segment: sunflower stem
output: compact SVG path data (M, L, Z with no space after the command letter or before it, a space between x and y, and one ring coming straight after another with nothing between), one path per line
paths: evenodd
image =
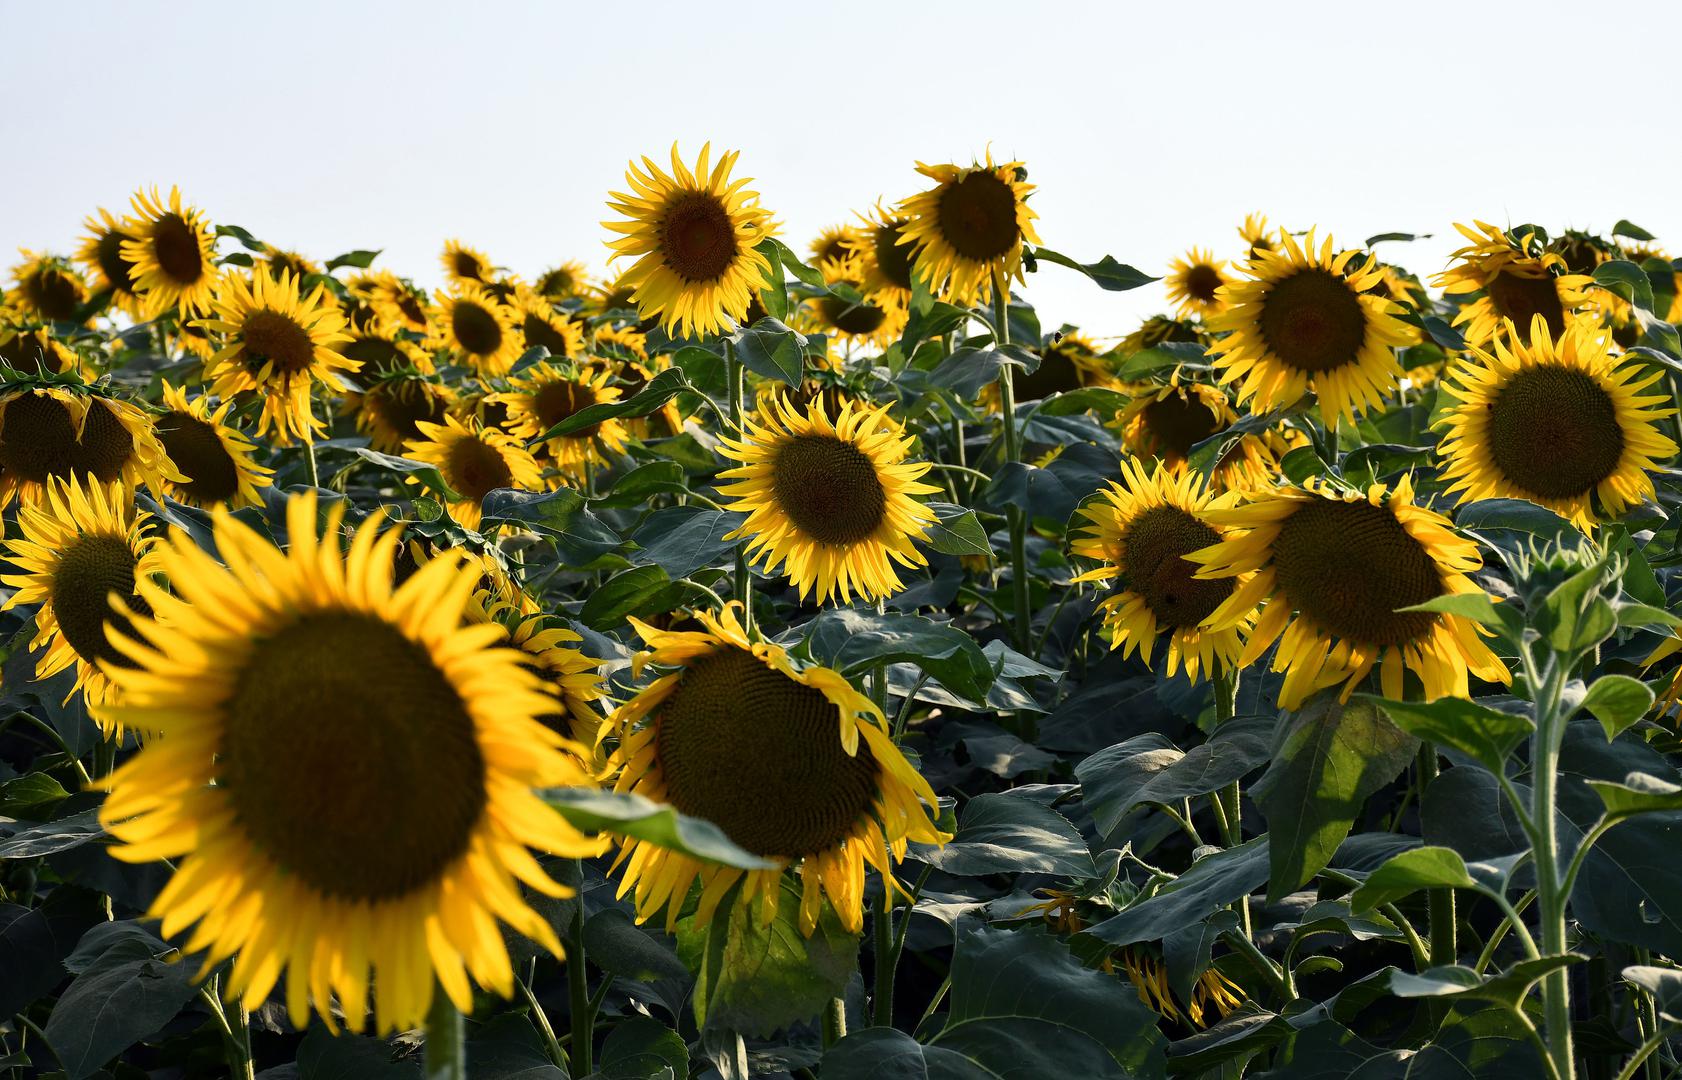
M213 976L200 991L200 996L209 1006L224 1034L224 1046L226 1059L232 1076L248 1080L254 1080L255 1071L250 1048L249 1014L243 1004L238 1007L239 1027L236 1031L221 1000L218 977Z
M875 989L872 1023L879 1028L892 1026L895 972L898 955L895 947L892 908L893 885L884 874L882 890L873 922L874 940Z
M825 1009L823 1020L822 1042L825 1049L844 1038L847 1033L847 1025L844 999L839 996L830 1000Z
M1012 504L1007 509L1015 619L1014 636L1017 649L1026 652L1032 646L1030 598L1026 551L1026 516L1022 507ZM1013 369L1009 363L1000 366L999 382L1003 428L1003 464L1007 466L1021 459L1020 435L1016 420ZM1001 268L994 266L992 300L995 346L1001 348L1010 344L1008 316L1008 294Z
M571 1075L587 1077L593 1070L593 1044L594 1010L589 992L586 949L583 937L584 912L582 898L581 894L575 898L566 947L566 956L571 1012ZM575 860L575 873L582 889L583 860Z
M1533 688L1535 729L1531 738L1532 794L1531 816L1536 832L1533 850L1543 957L1568 955L1566 907L1568 900L1560 872L1556 816L1556 791L1559 754L1568 710L1561 708L1561 696L1569 672L1562 656L1550 655L1544 667L1538 665L1527 642L1519 652L1528 685ZM1563 967L1544 976L1541 982L1545 1036L1550 1056L1561 1080L1572 1080L1574 1072L1568 976Z
M1242 842L1241 792L1238 780L1234 781L1224 789L1211 794L1211 799L1224 846L1231 848ZM1213 679L1216 730L1231 721L1236 712L1236 698L1240 675L1236 668L1227 667L1222 669ZM1243 934L1247 938L1252 937L1253 929L1248 895L1233 903L1232 910L1239 915Z
M423 1071L425 1080L467 1080L464 1018L442 986L435 986L426 1021Z
M1457 935L1457 916L1453 888L1441 888L1428 890L1430 958L1433 965L1444 966L1455 964L1458 956ZM1437 749L1433 743L1425 739L1419 746L1416 766L1419 795L1421 807L1426 790L1439 774Z
M319 488L320 484L319 472L313 438L306 438L304 445L310 480L312 487Z
M730 425L738 437L743 429L742 415L743 411L744 381L743 365L737 356L734 343L727 336L724 341ZM751 585L751 569L748 562L745 539L736 549L734 563L735 598L742 603L742 628L751 636L753 628Z

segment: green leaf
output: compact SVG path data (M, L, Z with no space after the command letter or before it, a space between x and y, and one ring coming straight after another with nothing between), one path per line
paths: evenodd
M635 981L651 982L661 978L683 980L688 978L688 972L680 959L667 945L663 935L657 935L634 924L624 912L616 908L606 908L589 917L584 926L584 941L589 959L605 971Z
M648 565L634 567L614 575L587 595L577 618L587 626L604 632L620 625L629 616L669 611L681 600L686 591L683 586L672 582L659 566Z
M557 788L542 791L542 797L576 828L589 833L607 833L634 838L711 863L745 869L768 869L776 865L737 846L715 824L682 814L669 805L656 803L640 795L582 788Z
M1405 851L1391 858L1371 873L1350 897L1350 908L1357 913L1363 913L1422 889L1440 887L1477 889L1478 884L1468 872L1465 862L1457 852L1445 847L1423 846Z
M1404 1080L1412 1050L1381 1050L1337 1022L1325 1021L1310 1026L1295 1036L1290 1047L1291 1061L1273 1070L1255 1075L1258 1080Z
M0 814L37 819L50 816L51 809L70 795L56 779L45 773L35 772L0 783Z
M73 979L54 1007L43 1032L69 1080L81 1080L98 1072L107 1061L144 1039L157 1035L197 991L192 977L199 965L192 963L167 963L161 958L174 950L149 932L121 935ZM102 924L113 927L136 924Z
M1463 617L1485 626L1498 628L1504 626L1504 620L1490 596L1482 592L1469 593L1446 593L1420 604L1396 609L1400 612L1437 612Z
M1126 406L1130 400L1127 395L1104 387L1085 387L1075 390L1062 392L1043 400L1033 415L1059 416L1090 412L1105 416L1112 416Z
M1341 706L1327 695L1310 702L1307 707L1283 721L1277 734L1272 764L1251 791L1267 821L1271 839L1270 901L1277 901L1300 887L1328 864L1370 795L1394 780L1414 758L1418 740L1391 723L1373 702L1355 701Z
M814 659L840 670L845 675L857 675L884 664L911 663L949 690L972 701L984 702L995 678L993 666L972 636L957 627L910 614L879 614L851 609L833 609L822 612L804 627L808 646Z
M1634 263L1626 260L1612 260L1595 267L1592 276L1596 284L1612 292L1646 312L1653 313L1655 307L1651 282L1646 272Z
M78 812L63 818L17 831L0 842L0 860L34 858L55 854L103 838L105 833L98 820L97 807ZM0 818L0 831L5 828L5 820Z
M936 515L936 520L929 528L929 543L934 550L951 555L979 555L992 558L992 548L986 532L978 520L973 510L955 504L940 502L931 502L926 504Z
M568 1074L551 1060L546 1046L531 1021L521 1015L506 1013L469 1032L465 1050L473 1080L567 1080Z
M1612 235L1617 236L1624 236L1640 242L1653 242L1655 238L1653 234L1626 219L1621 219L1612 227Z
M1140 350L1128 357L1118 370L1117 378L1124 382L1141 381L1158 371L1188 366L1206 366L1208 362L1204 346L1196 342L1166 342Z
M1465 1002L1452 1008L1430 1043L1419 1049L1409 1063L1406 1075L1410 1080L1536 1080L1546 1074L1535 1047L1514 1023L1510 1009L1500 1005Z
M1617 624L1621 627L1640 627L1660 625L1673 630L1682 628L1682 619L1663 609L1639 603L1621 602L1615 606Z
M683 465L671 460L656 460L647 462L618 477L607 491L593 501L597 506L632 507L645 505L656 494L686 494L689 490Z
M1095 263L1083 264L1067 256L1043 247L1037 247L1031 250L1035 259L1054 263L1080 271L1106 291L1128 291L1161 279L1144 273L1131 266L1117 262L1113 257L1107 255Z
M1460 965L1436 966L1416 974L1392 969L1390 977L1390 990L1395 996L1404 998L1459 997L1479 998L1498 1002L1511 1007L1518 1007L1535 983L1554 971L1585 959L1575 954L1518 961L1505 970L1487 979L1471 968Z
M0 982L0 1015L13 1016L61 983L67 971L63 963L86 931L104 920L104 900L99 894L74 886L57 885L39 906L31 908L9 903L0 904L0 970L7 974Z
M985 387L996 381L1005 367L1012 366L1029 373L1038 366L1038 357L1028 350L1016 345L1007 345L996 348L961 347L956 349L929 373L929 384L949 390L960 400L969 401L975 399Z
M1682 972L1672 968L1636 965L1623 968L1622 974L1625 979L1653 996L1660 1016L1670 1023L1682 1023Z
M1606 571L1605 562L1598 562L1576 573L1552 590L1543 601L1538 621L1550 644L1561 653L1574 656L1592 648L1614 632L1617 625L1616 612L1601 593Z
M1368 703L1382 710L1393 724L1420 739L1457 750L1468 755L1493 772L1500 772L1507 757L1532 733L1533 724L1529 717L1501 711L1465 699L1443 698L1431 703L1397 701L1362 694L1355 696L1354 700Z
M362 458L391 471L416 477L429 490L436 493L445 501L457 501L462 497L450 487L437 466L377 451L364 447L352 447L353 452Z
M954 838L943 847L914 843L911 857L950 874L971 877L1002 873L1043 873L1084 880L1096 876L1097 870L1085 841L1068 819L1047 806L1016 794L994 792L976 796L964 806Z
M1590 685L1581 705L1601 722L1609 741L1647 714L1656 700L1652 690L1639 680L1626 675L1610 674L1601 676Z
M737 357L748 370L767 378L779 380L797 388L803 379L806 338L774 319L766 318L732 335Z
M223 236L234 236L248 250L267 255L268 247L262 241L258 240L247 230L240 226L228 224L219 224L214 227L215 236L219 238Z
M1260 835L1234 847L1203 855L1180 877L1164 886L1149 898L1136 903L1116 915L1088 929L1084 934L1113 945L1127 945L1142 941L1158 941L1176 931L1184 929L1250 894L1269 879L1268 837Z
M723 539L745 522L745 515L736 512L715 510L694 504L661 508L650 515L631 538L641 548L629 556L634 563L657 565L673 579L688 577L703 568L725 563L740 542Z
M420 1072L414 1061L393 1062L394 1048L384 1040L347 1033L333 1036L320 1021L314 1021L297 1050L297 1080L420 1080Z
M1601 798L1608 819L1617 820L1648 812L1682 810L1682 787L1646 773L1635 772L1627 775L1622 783L1600 780L1586 780L1586 784Z
M756 250L770 262L780 265L798 280L809 286L822 289L826 287L820 272L802 262L795 253L779 240L772 238L767 238L756 245Z
M326 269L330 272L338 268L347 266L362 269L368 268L382 251L378 250L356 249L331 258L326 264Z
M553 539L564 557L576 565L584 565L603 554L618 550L624 541L590 511L583 496L572 488L563 487L551 492L535 493L499 488L486 495L481 506L484 526L505 524L538 532Z
M1269 718L1249 717L1224 722L1208 740L1183 753L1159 733L1146 733L1100 751L1075 765L1075 775L1082 788L1082 800L1102 836L1110 836L1133 807L1149 803L1175 806L1180 800L1214 792L1243 777L1270 759L1269 737L1275 722Z
M644 417L659 410L672 398L694 388L681 369L674 367L659 371L635 394L627 398L591 405L558 422L538 436L528 441L528 445L537 445L555 438L576 434L611 419Z
M1576 535L1576 530L1568 521L1546 508L1527 501L1515 499L1488 499L1465 504L1456 509L1454 517L1457 527L1469 530L1508 530L1532 535L1544 540L1555 540Z
M654 1019L633 1015L616 1023L604 1043L599 1061L599 1076L604 1080L655 1080L666 1070L665 1075L686 1078L689 1074L689 1053L684 1038Z

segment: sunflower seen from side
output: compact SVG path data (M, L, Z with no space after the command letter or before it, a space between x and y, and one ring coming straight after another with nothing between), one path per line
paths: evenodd
M1404 477L1391 489L1376 483L1365 492L1337 490L1325 483L1252 492L1244 505L1207 512L1211 523L1239 534L1187 557L1203 566L1198 577L1213 579L1249 577L1203 624L1212 631L1239 626L1262 607L1238 661L1241 667L1255 662L1277 641L1272 670L1287 673L1279 695L1280 708L1295 709L1315 690L1342 683L1342 700L1377 667L1384 696L1401 699L1407 671L1418 677L1426 700L1468 695L1469 674L1491 682L1509 682L1510 672L1483 641L1476 623L1455 614L1405 610L1448 594L1482 594L1470 576L1483 566L1476 544L1455 534L1444 516L1414 504L1411 478Z
M106 209L100 208L84 221L86 234L76 255L77 260L93 277L93 287L96 293L109 293L112 305L134 318L140 318L142 308L139 298L134 291L134 264L123 256L123 245L135 239L125 229L124 225Z
M765 869L747 870L717 866L637 840L625 840L616 865L624 868L618 893L633 892L639 921L665 910L668 929L675 924L693 885L700 883L697 923L705 926L731 888L741 882L740 903L756 905L762 926L775 919L785 869L796 868L801 884L799 926L808 935L816 928L826 896L847 931L860 932L866 866L889 876L910 841L939 844L946 840L929 815L937 806L933 791L890 738L883 712L834 670L819 666L797 667L782 647L748 638L733 603L718 612L696 612L697 632L665 631L631 620L649 648L632 659L635 678L651 665L664 671L617 710L608 722L620 739L610 764L617 774L615 790L640 794L716 824L737 845L769 862Z
M632 298L642 319L657 319L666 331L700 336L726 332L743 321L753 296L770 282L771 265L754 247L770 234L770 214L758 205L758 194L745 186L752 180L730 178L739 153L725 153L709 171L710 144L702 148L693 172L684 164L674 143L669 174L648 158L630 164L626 177L631 193L612 193L609 206L626 219L602 223L619 237L608 242L615 259L635 259L618 280L633 290Z
M522 654L521 665L538 676L552 701L552 708L537 718L547 727L571 741L575 750L589 749L589 756L583 759L593 774L603 774L609 761L602 741L605 716L597 706L606 700L600 663L579 650L582 639L578 633L536 610L536 605L511 581L512 598L497 597L494 590L477 591L470 609L470 618L496 623L505 630L509 644Z
M261 490L271 485L274 471L256 461L257 445L227 421L234 403L226 399L213 408L205 394L188 400L184 388L175 387L167 379L162 382L164 413L155 419L154 426L166 455L183 480L165 479L164 493L180 502L207 509L223 504L236 508L262 504Z
M1239 418L1221 388L1193 382L1182 382L1177 371L1166 386L1140 391L1118 414L1116 422L1121 428L1125 448L1136 456L1159 459L1172 467L1184 464L1195 446L1229 428Z
M1172 262L1165 283L1168 301L1177 305L1176 314L1182 318L1198 315L1206 316L1218 313L1226 306L1219 290L1231 282L1224 271L1225 263L1215 259L1210 251L1194 248Z
M431 332L430 311L430 299L425 291L406 279L400 278L390 270L382 270L368 279L368 300L387 327L425 336Z
M1413 339L1409 326L1396 318L1397 307L1374 291L1381 281L1376 262L1355 250L1337 252L1330 236L1317 248L1313 230L1300 245L1293 236L1281 235L1281 250L1261 253L1243 265L1247 279L1225 287L1226 310L1206 320L1210 329L1222 335L1210 347L1220 382L1237 384L1239 402L1258 412L1291 405L1310 390L1318 397L1320 414L1328 428L1354 419L1357 413L1379 406L1395 389L1402 374L1393 349Z
M443 423L415 422L421 436L407 443L407 457L436 466L444 482L458 497L447 504L449 515L463 527L477 531L482 521L482 501L491 491L506 487L535 492L544 489L541 466L518 441L503 431L473 422L464 424L454 416L446 416ZM420 484L420 479L410 475L409 483Z
M862 269L862 291L869 295L885 293L908 306L913 292L913 270L918 249L915 244L901 244L911 218L878 202L872 211L859 215L862 232L857 249Z
M120 245L119 255L130 264L134 291L140 298L144 315L153 318L172 311L184 318L207 311L216 290L215 239L205 213L183 202L178 188L172 188L166 201L155 188L135 193L132 200L132 216L124 222L124 232L129 238Z
M340 375L357 367L338 348L348 339L339 306L320 285L307 298L301 294L298 280L284 270L277 278L258 268L249 279L238 273L225 274L211 304L211 315L200 324L221 337L224 343L206 367L206 378L223 399L250 392L262 402L256 430L259 437L273 431L273 440L281 447L299 441L312 442L326 431L324 422L315 416L313 394L318 383L337 390Z
M134 634L134 619L143 620L151 613L146 601L137 597L136 586L163 571L148 529L149 515L134 509L131 493L121 485L53 479L41 501L23 505L18 514L19 535L5 541L6 557L21 572L0 577L0 582L15 590L4 608L39 604L34 617L36 632L28 648L41 651L33 672L38 681L75 666L75 681L65 700L80 691L91 707L113 702L119 693L109 677L109 668L127 666L128 659L114 648L108 629L123 634ZM125 721L96 713L105 734L121 739ZM127 611L114 609L109 598L114 594L125 602Z
M1246 258L1253 259L1263 252L1276 252L1279 246L1276 237L1277 230L1270 229L1266 215L1258 213L1251 213L1246 215L1244 222L1236 228L1246 247Z
M480 377L497 377L507 373L523 351L515 311L497 300L482 286L471 283L457 283L450 291L440 290L435 293L436 308L433 319L433 336L428 341L429 348L449 350Z
M937 185L900 203L899 210L906 220L897 245L916 251L912 272L939 296L960 307L991 300L996 280L1007 293L1010 277L1022 282L1023 243L1040 243L1032 223L1037 215L1026 203L1035 186L1027 183L1022 161L995 163L989 150L985 162L970 166L917 164L917 171Z
M553 301L559 301L585 295L589 288L587 270L583 263L573 260L568 260L546 269L537 276L532 287L536 293Z
M584 329L581 323L556 307L552 301L528 288L522 287L516 293L511 306L525 349L541 346L548 350L552 358L563 360L576 359L582 354L584 346Z
M158 493L166 480L185 479L173 468L156 432L151 416L132 403L116 399L93 387L58 384L44 387L18 381L0 391L0 509L19 499L26 503L42 500L51 480L78 477L86 484L121 484L131 492L143 484Z
M858 256L867 242L863 233L858 227L847 224L828 226L821 230L810 247L813 268L818 270L828 280L830 276L838 274Z
M748 537L749 559L763 562L768 574L781 567L803 599L812 594L819 605L835 596L848 603L855 593L865 599L890 596L903 586L894 563L912 569L928 562L917 546L936 517L917 497L940 489L919 480L932 466L906 461L912 442L888 416L886 408L848 400L832 418L820 402L800 408L781 396L747 418L740 436L720 435L721 454L742 465L720 472L720 494L731 508L749 516L727 539Z
M344 551L339 539L342 505L325 510L326 539L317 536L318 503L310 492L287 504L288 551L218 510L214 528L224 567L179 531L158 549L174 593L143 583L141 596L159 615L117 643L131 666L110 669L122 695L110 716L160 734L109 778L100 820L118 842L111 854L128 862L175 861L169 880L148 909L168 938L193 928L184 951L205 954L201 975L231 955L224 992L255 1009L285 975L285 999L293 1024L303 1028L313 1010L335 1029L335 1005L353 1031L364 1028L371 993L376 1033L418 1026L438 986L462 1011L471 1011L473 982L507 997L515 980L499 920L557 955L561 947L551 927L520 895L521 885L553 898L568 893L539 866L532 851L584 857L601 851L538 799L532 788L589 784L568 743L537 719L553 705L494 626L463 624L477 575L452 554L437 557L396 587L391 578L396 531L380 534L373 514Z
M8 295L23 313L45 323L77 323L79 311L88 298L87 286L80 273L63 257L20 249L24 260L12 268L13 286Z
M346 393L342 407L344 413L352 417L358 431L368 436L373 450L400 455L409 441L423 438L419 423L443 424L457 398L450 387L426 377L412 374L393 374L363 380L363 391Z
M825 282L833 290L828 294L814 298L805 309L799 325L825 334L844 347L871 346L883 348L899 339L909 318L909 307L906 299L891 291L862 294L860 290L863 277L861 260L856 257L837 264L826 264Z
M1585 319L1573 319L1558 337L1551 335L1539 314L1526 336L1509 327L1488 351L1477 349L1454 368L1451 376L1456 403L1443 414L1447 432L1437 448L1444 459L1448 491L1466 501L1494 498L1517 498L1544 505L1585 530L1655 496L1651 472L1678 452L1677 444L1660 431L1659 422L1674 414L1668 392L1645 393L1662 377L1662 371L1611 356L1606 334Z
M621 359L632 359L648 362L650 358L647 348L647 336L631 326L618 327L602 323L592 330L593 351L616 356Z
M1112 649L1121 648L1125 657L1137 651L1149 666L1159 636L1166 638L1166 674L1172 678L1182 666L1191 681L1234 668L1248 625L1244 619L1215 631L1201 624L1236 591L1237 579L1208 580L1196 577L1200 567L1184 557L1231 537L1232 532L1209 523L1206 511L1236 505L1237 495L1211 495L1197 474L1130 459L1121 464L1121 483L1113 482L1078 512L1091 523L1072 545L1073 553L1104 564L1073 579L1078 582L1113 581L1115 590L1101 602L1104 631Z
M454 286L484 286L494 280L496 268L482 252L456 239L447 240L440 256L440 260L446 276Z
M1449 297L1470 297L1452 321L1471 345L1488 346L1507 325L1523 336L1528 335L1536 317L1540 316L1549 335L1556 337L1563 333L1571 315L1591 303L1587 290L1593 279L1587 275L1569 273L1562 255L1544 250L1537 236L1527 230L1513 237L1494 225L1477 220L1472 228L1458 222L1454 227L1471 243L1451 254L1457 262L1432 280Z
M1013 391L1019 402L1034 401L1088 387L1118 388L1114 366L1109 358L1099 353L1096 344L1077 331L1066 331L1052 336L1039 350L1040 362L1032 373L1016 372ZM990 384L982 391L989 408L998 409L999 396L996 384Z
M44 373L61 373L77 369L84 362L77 352L53 335L47 327L31 321L17 324L0 317L0 360L13 369L28 375L38 375Z
M539 361L511 381L511 390L491 396L507 408L506 430L529 443L541 438L549 429L590 406L619 400L621 388L609 385L609 374L599 369L567 369ZM587 464L604 464L605 454L623 451L627 434L621 421L610 418L570 434L551 437L541 444L542 452L567 476L581 478Z

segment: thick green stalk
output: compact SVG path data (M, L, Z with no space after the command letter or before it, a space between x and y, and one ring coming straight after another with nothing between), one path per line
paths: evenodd
M898 952L895 946L892 907L892 886L885 877L882 890L873 922L874 938L875 989L872 1024L879 1027L892 1026L895 971Z
M464 1018L441 986L434 986L432 1003L427 1015L424 1046L424 1080L467 1080Z
M1458 955L1457 928L1457 916L1454 892L1450 887L1428 890L1430 949L1430 958L1433 965L1443 966L1456 964ZM1440 773L1436 747L1430 741L1423 741L1419 747L1416 767L1419 795L1422 806L1425 791Z
M1528 645L1522 655L1528 682L1535 690L1535 731L1531 738L1532 792L1531 815L1536 835L1533 852L1542 956L1547 957L1567 955L1566 912L1568 897L1563 888L1555 820L1558 760L1565 718L1559 702L1566 677L1565 665L1558 656L1549 656L1545 671L1538 672ZM1556 969L1541 980L1546 1043L1561 1080L1572 1080L1574 1072L1568 977L1564 969Z
M844 998L837 997L830 1000L825 1009L823 1020L822 1044L826 1049L845 1037L847 1033L847 1025Z
M566 949L571 1018L570 1055L572 1076L588 1076L593 1070L593 1045L594 1011L589 992L585 945L583 937L583 904L581 895L576 897ZM577 864L579 883L583 880L582 861Z
M744 370L736 354L734 345L727 337L724 341L726 366L729 418L733 434L739 437L743 429ZM748 562L745 539L736 549L734 564L735 598L742 603L742 627L751 633L753 624L751 586L751 569Z
M1026 551L1026 516L1023 508L1012 504L1007 509L1015 619L1014 636L1016 648L1025 653L1032 647L1030 595ZM999 384L1003 425L1003 459L1006 464L1019 461L1021 457L1020 433L1016 422L1013 366L1006 364L1000 367ZM1004 275L995 267L992 300L995 346L1002 347L1010 343L1008 316L1008 296Z

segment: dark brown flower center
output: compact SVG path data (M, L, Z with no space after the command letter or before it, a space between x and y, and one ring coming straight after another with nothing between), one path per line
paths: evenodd
M396 435L399 442L421 438L418 422L443 423L447 412L447 401L441 393L435 392L429 384L413 379L399 379L377 383L369 388L363 399L363 406L379 419L383 425Z
M121 255L122 244L133 239L114 229L101 235L96 248L98 264L103 275L117 292L131 292L133 264Z
M564 380L555 380L544 383L532 395L532 407L540 425L545 430L569 418L585 408L597 403L596 392L590 387ZM593 438L601 428L599 423L570 434L569 438L582 439Z
M546 319L536 314L527 313L522 325L527 347L543 346L553 357L564 358L571 356L567 338Z
M1026 375L1016 374L1014 384L1016 396L1023 401L1039 400L1055 394L1079 389L1083 385L1079 366L1062 350L1054 348L1044 351L1040 363L1033 373Z
M1005 256L1020 239L1016 196L1012 187L990 172L975 170L956 182L947 185L940 195L938 207L938 224L942 236L960 255L975 261L987 261Z
M404 289L396 299L396 305L403 317L411 327L424 327L427 319L426 311L420 300L413 294Z
M715 195L699 192L685 192L678 195L667 207L660 227L662 255L666 266L687 282L715 281L721 278L739 254L735 227L725 206Z
M874 230L873 243L875 257L878 269L884 280L897 287L904 289L912 288L912 268L915 254L912 245L900 245L903 227L908 223L905 219L896 219L886 224L880 225Z
M52 346L50 338L44 328L26 331L18 331L8 340L0 344L0 358L16 370L30 372L41 370L56 372L64 371L65 361L62 353Z
M839 546L857 543L871 536L886 514L886 493L872 459L853 444L827 435L807 434L790 437L777 452L772 467L773 489L778 506L803 533L820 543Z
M880 328L886 317L886 313L879 306L866 302L855 304L837 296L825 296L819 302L819 307L825 319L838 330L849 335L870 335Z
M80 441L76 437L69 409L61 401L45 393L28 393L6 402L0 436L0 468L26 482L45 484L48 478L87 474L106 484L118 479L134 454L133 438L104 402L96 399L90 405Z
M197 233L181 215L172 212L165 214L156 221L152 229L152 240L155 257L165 276L178 285L193 285L204 275L205 267Z
M1184 275L1184 288L1189 296L1200 303L1207 304L1214 302L1218 288L1224 283L1217 269L1209 264L1199 263L1192 266Z
M1533 317L1539 314L1543 317L1549 333L1556 337L1564 330L1565 314L1554 279L1550 275L1528 276L1501 270L1486 286L1486 291L1499 316L1513 320L1519 340L1529 343Z
M180 472L189 478L186 484L177 484L191 502L204 507L233 499L239 492L239 474L235 460L221 440L214 425L188 413L173 411L157 419L156 429L168 457Z
M451 326L455 338L465 352L475 356L491 356L501 348L503 340L503 329L493 313L478 303L468 300L455 302L451 310Z
M497 449L477 437L461 437L452 442L448 453L446 479L450 487L465 498L478 503L491 491L512 486L513 477L511 468Z
M682 812L716 823L735 843L758 855L794 858L834 849L868 815L877 789L876 764L868 746L861 742L856 756L847 756L840 743L838 708L820 692L771 669L745 650L728 647L688 664L676 688L656 712L656 753L668 800Z
M1145 406L1142 413L1146 434L1156 453L1168 462L1184 461L1196 444L1214 435L1226 426L1219 414L1195 394L1179 391Z
M1408 533L1392 511L1364 502L1347 502L1318 498L1305 503L1285 520L1273 544L1272 561L1277 577L1280 599L1336 637L1356 643L1381 646L1401 645L1423 638L1435 625L1437 616L1427 612L1400 612L1396 609L1418 605L1444 593L1440 572L1426 548Z
M1601 385L1587 373L1552 365L1520 368L1487 407L1488 453L1504 478L1521 489L1545 498L1569 498L1585 496L1616 471L1626 444L1613 399Z
M1366 339L1367 318L1356 293L1343 278L1323 269L1309 268L1298 271L1272 285L1265 294L1259 319L1261 335L1269 350L1289 367L1312 373L1325 372L1356 363Z
M61 552L52 572L50 599L62 635L81 659L89 663L99 661L132 668L133 662L116 650L107 637L107 624L129 637L136 636L131 620L114 612L108 600L112 592L125 599L136 614L149 615L150 607L134 595L137 560L127 541L115 536L83 534Z
M340 347L341 354L359 365L358 373L368 379L375 379L410 366L410 361L394 342L380 337L360 337Z
M469 252L459 251L453 254L453 266L455 275L460 278L478 281L484 281L485 269L479 260Z
M312 366L315 356L315 344L308 331L292 318L270 309L264 308L252 312L243 319L242 332L246 366L255 373L271 361L277 374L289 376L305 372Z
M1143 597L1160 624L1173 627L1195 627L1231 595L1236 583L1232 578L1201 580L1194 576L1200 567L1182 556L1220 542L1221 534L1189 512L1174 506L1157 506L1138 515L1122 534L1122 579L1127 589Z
M466 849L486 806L485 767L474 723L457 691L424 648L381 620L366 615L340 612L303 616L271 636L257 641L221 711L223 726L216 783L232 804L238 825L260 851L311 888L326 895L364 901L398 898L437 879Z
M41 268L25 282L24 290L31 303L46 321L73 321L82 298L82 291L75 279L55 267L48 266Z

